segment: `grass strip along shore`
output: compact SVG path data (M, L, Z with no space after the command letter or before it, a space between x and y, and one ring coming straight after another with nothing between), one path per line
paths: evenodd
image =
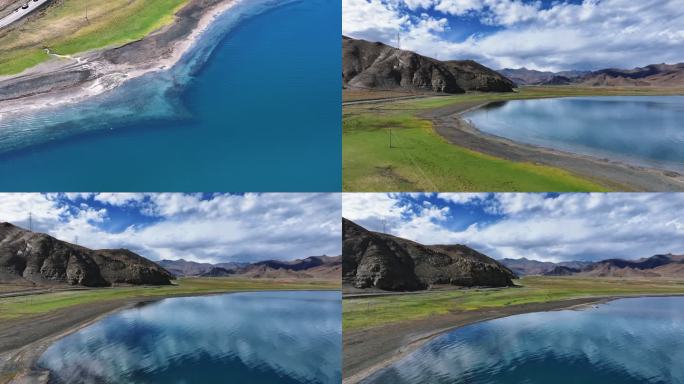
M660 294L684 294L684 281L672 281L600 278L550 277L529 276L517 280L515 288L491 288L436 291L428 293L382 296L365 298L361 297L343 300L344 330L349 331L382 326L392 323L416 320L457 311L467 311L524 304L592 297L603 297Z
M44 9L35 12L19 25L0 30L0 75L9 75L19 73L26 69L48 60L50 57L44 49L48 48L52 54L69 55L114 45L120 45L135 41L173 22L175 14L191 0L112 0L104 1L76 0L61 0L52 2Z
M250 279L245 278L180 278L176 285L168 286L123 287L78 290L0 298L0 329L4 322L44 314L49 312L92 303L106 301L164 298L168 297L267 290L339 290L339 283L333 281L323 280Z
M490 155L450 142L437 131L430 113L447 107L451 115L491 102L524 99L581 96L681 94L682 90L670 89L547 87L523 87L516 93L472 93L450 96L438 96L359 103L360 98L373 98L373 93L356 94L352 91L346 91L345 98L349 103L343 107L343 190L348 191L510 191L553 191L557 192L578 191L605 191L615 189L630 190L629 186L623 186L610 180L587 177L561 168L528 161L515 161Z

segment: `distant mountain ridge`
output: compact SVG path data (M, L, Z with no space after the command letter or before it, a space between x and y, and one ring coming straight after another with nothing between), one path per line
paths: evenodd
M153 262L127 249L112 249L94 250L59 240L46 234L34 232L20 228L9 223L0 223L0 283L7 283L43 285L77 285L91 287L101 287L119 284L150 285L169 285L173 277L170 273Z
M424 56L410 51L398 49L382 43L356 39L343 36L343 43L342 47L343 63L342 75L343 87L357 89L402 90L455 94L470 91L493 92L512 92L515 85L512 81L493 70L471 60L458 60L442 61Z
M583 261L572 261L555 263L551 262L546 262L524 258L515 259L505 258L498 261L520 276L533 275L543 275L557 267L563 267L577 269L582 269L594 263L591 262Z
M684 278L684 255L677 255L667 254L653 256L636 260L608 259L596 262L582 262L576 261L556 263L531 260L523 258L519 259L503 259L499 261L521 276L530 275L563 276L571 275L603 277L655 277Z
M631 86L640 87L684 87L684 63L668 64L655 64L629 69L608 68L595 71L571 71L553 72L530 70L524 67L516 69L508 68L497 70L504 76L508 77L518 85L567 85L572 84L586 86L596 86L607 87L616 86L627 87Z
M248 265L250 263L220 263L216 264L206 263L202 263L191 261L187 261L184 259L180 259L176 260L162 260L155 262L176 276L200 276L211 271L214 268L222 268L231 271Z
M333 278L337 275L341 275L341 256L311 256L306 258L289 261L273 260L268 260L251 263L221 263L215 264L194 262L183 260L162 260L157 262L178 277L189 276L196 276L213 277L234 275L246 277L263 278L277 278L281 277L302 278Z
M449 284L459 286L512 286L515 274L498 262L464 245L435 245L429 246L383 233L369 231L354 222L343 218L343 282L358 288L374 288L391 291L406 291L421 290L436 284Z
M633 261L618 259L610 259L601 261L594 264L589 268L580 271L577 275L605 277L656 277L679 278L684 278L684 255L676 255L669 254L665 255L658 255Z

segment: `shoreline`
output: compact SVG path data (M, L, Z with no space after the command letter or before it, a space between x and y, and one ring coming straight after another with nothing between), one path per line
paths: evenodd
M173 295L173 294L154 297L148 297L128 298L102 302L85 304L78 305L74 308L69 307L46 313L29 319L39 324L32 324L32 331L36 331L36 328L51 326L57 319L62 319L64 324L58 325L52 330L46 330L45 335L29 342L19 347L0 352L0 384L47 384L49 379L49 371L40 368L35 365L46 349L57 341L97 322L109 316L138 306L150 304L167 299L255 292L299 292L312 291L341 292L341 289L333 288L301 289L284 288L285 289L239 290L220 292L207 292ZM5 333L12 332L14 328L24 328L26 319L9 320L10 325L0 326L0 337ZM76 311L88 309L89 312L74 319L70 319ZM30 338L30 334L22 336ZM9 377L1 376L8 373Z
M47 108L80 102L112 90L131 80L147 74L172 69L189 52L216 19L240 3L244 0L211 0L207 7L202 0L192 0L174 15L175 19L172 23L157 30L138 40L121 45L108 47L84 52L73 55L59 55L48 53L55 58L15 75L0 76L0 118L30 110L35 111Z
M428 318L400 323L374 327L355 331L344 332L343 345L343 384L357 384L381 370L390 366L435 338L446 333L462 327L505 317L537 312L569 310L577 310L596 305L603 304L620 299L646 297L678 297L683 295L671 294L648 294L644 295L634 295L587 297L548 302L523 304L505 307L474 310L428 317ZM369 347L363 343L374 344Z
M485 133L463 119L462 115L497 101L466 103L437 108L420 113L418 117L430 120L436 133L450 143L480 153L511 161L546 165L564 170L614 190L647 192L684 191L684 175L675 171L632 164L619 160L614 160L527 144Z

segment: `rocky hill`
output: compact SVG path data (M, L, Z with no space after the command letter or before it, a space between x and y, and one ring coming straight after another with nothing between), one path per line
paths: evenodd
M516 278L515 274L498 262L464 245L435 245L429 246L386 234L369 231L347 219L343 219L343 282L358 288L376 288L384 290L399 291L421 290L436 284L449 284L459 286L513 286L512 279Z
M125 249L93 250L59 240L49 235L29 231L15 226L9 223L0 223L0 283L28 283L36 285L78 285L92 287L100 287L118 284L130 284L169 285L173 277L169 272L144 257Z
M402 90L418 92L431 92L455 94L468 91L499 92L511 92L515 86L513 82L500 74L472 60L460 61L442 61L420 55L414 52L398 49L379 42L372 42L343 37L342 53L343 57L343 68L342 75L344 87L355 89Z

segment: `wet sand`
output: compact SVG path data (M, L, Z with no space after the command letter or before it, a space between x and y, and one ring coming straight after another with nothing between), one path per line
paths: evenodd
M672 171L627 164L623 162L582 155L520 143L497 136L487 134L482 132L462 119L461 114L488 104L473 102L447 106L423 112L418 116L432 121L435 131L450 143L482 153L512 161L540 164L563 169L613 190L622 191L659 192L684 191L684 175Z
M57 340L93 323L114 312L148 302L153 302L162 298L146 299L136 298L92 303L50 312L44 314L12 320L0 320L0 383L46 383L49 377L48 372L38 369L35 364L44 351Z

